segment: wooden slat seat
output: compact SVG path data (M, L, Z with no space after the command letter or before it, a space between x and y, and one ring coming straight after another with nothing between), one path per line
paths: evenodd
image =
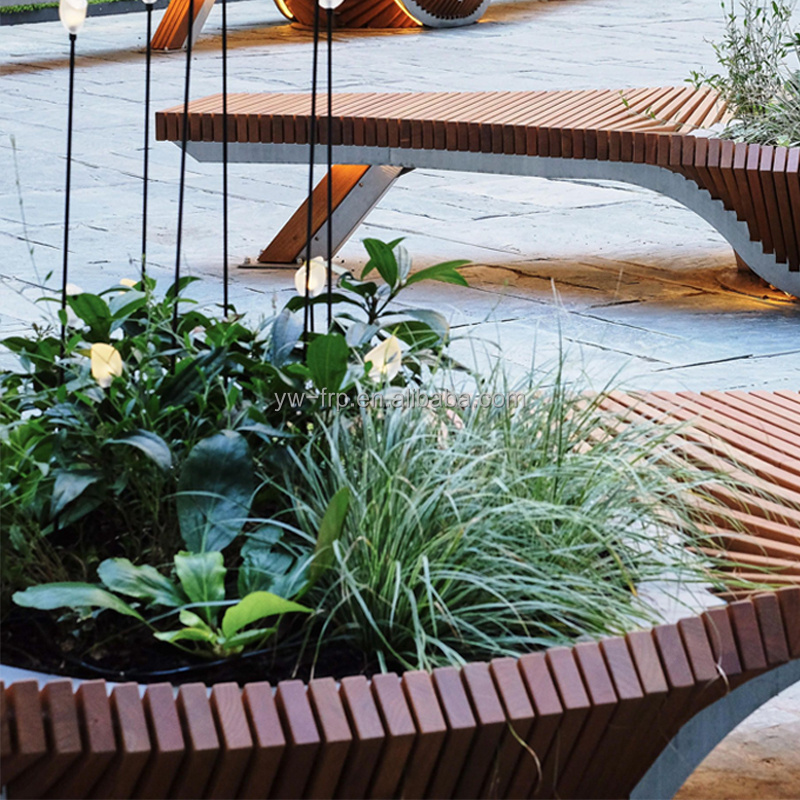
M40 692L32 683L41 716L33 717L5 701L1 720L9 732L2 759L3 772L26 761L20 749L30 727L50 730L44 752L5 785L9 798L63 797L62 787L70 787L69 797L239 797L328 798L353 796L353 785L364 787L359 797L516 797L559 798L629 797L677 733L699 713L718 709L728 726L739 720L724 708L750 689L747 682L776 669L773 692L800 676L800 587L791 587L719 608L676 624L527 656L436 671L433 680L426 672L375 676L370 687L383 726L370 737L375 755L369 764L349 757L359 736L359 714L344 684L325 681L325 698L297 680L278 684L278 706L285 709L271 722L275 736L290 744L278 751L278 761L267 755L267 774L261 759L266 750L254 735L253 709L248 700L257 684L212 686L210 704L203 686L182 691L185 751L179 768L169 787L153 794L156 742L152 739L134 762L125 755L126 722L118 707L109 706L117 733L103 743L102 758L88 732L97 724L88 705L76 702L69 680L47 684ZM148 729L154 729L158 710L143 705ZM706 754L681 753L695 766ZM726 620L727 640L717 636L721 620ZM21 684L13 684L2 693L7 700ZM271 781L277 767L278 783Z
M231 798L473 797L604 798L669 796L719 739L763 700L800 678L800 487L783 478L797 474L800 421L800 392L734 392L614 394L602 403L622 427L631 419L682 424L668 439L664 457L688 459L702 469L725 470L734 477L728 492L703 498L697 509L717 514L707 528L709 546L731 578L725 604L656 628L526 655L421 672L313 680L249 684L183 685L176 696L167 684L150 685L142 696L136 684L122 684L107 694L103 682L90 681L74 690L66 679L38 688L33 680L0 685L0 774L10 797ZM744 590L736 581L745 577L763 583L787 583L778 591ZM771 472L775 461L755 443L784 454L784 472Z
M433 28L462 26L475 22L483 16L489 4L489 0L345 0L333 11L333 25L339 29L370 28L376 29L415 28L422 26ZM171 0L151 43L154 49L174 50L182 48L186 43L189 26L190 0ZM303 27L313 26L315 0L275 0L275 5L286 18ZM193 0L194 22L192 26L192 41L197 40L215 0Z
M710 222L729 241L740 259L765 280L790 294L800 295L800 237L793 222L800 217L800 148L765 147L735 143L708 136L708 129L728 119L727 109L712 89L685 87L619 90L338 94L334 96L332 136L336 166L332 170L334 209L331 221L325 219L327 177L315 190L312 255L322 255L327 225L332 224L335 250L340 247L394 181L410 169L423 168L559 178L603 178L641 185L678 200ZM307 94L233 94L228 97L229 161L250 163L307 163L310 101ZM200 161L222 160L222 96L216 95L190 102L187 133L188 152ZM295 263L305 251L306 206L300 207L258 259L263 263ZM177 107L156 114L156 137L181 143L183 130L183 108ZM328 133L324 117L318 117L317 141L323 147Z

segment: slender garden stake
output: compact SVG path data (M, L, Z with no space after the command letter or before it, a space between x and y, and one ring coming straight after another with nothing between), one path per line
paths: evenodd
M148 179L149 157L149 120L151 73L151 63L152 13L155 0L144 0L147 15L146 32L146 58L145 81L144 137L143 170L143 198L142 223L141 272L142 279L144 279L146 272L147 215L148 211Z
M177 295L180 276L180 255L182 240L183 214L187 143L188 139L188 113L192 48L192 37L194 17L194 6L195 0L189 0L188 27L186 46L186 58L184 96L181 139L181 154L179 184L178 219L177 223L176 250L174 281L175 291ZM178 302L174 305L172 325L173 333L177 332L178 316Z
M228 315L229 298L228 233L228 115L227 92L227 5L226 0L222 0L222 113L223 135L222 145L223 159L223 315L226 319Z
M309 185L307 209L307 229L305 271L305 297L307 301L310 294L311 253L311 249L313 214L313 203L315 148L317 135L316 124L317 69L318 63L319 35L319 5L315 3L314 10L312 75L311 106L309 121ZM306 343L309 330L313 331L314 325L313 314L310 306L307 302L304 311L304 323L303 338Z
M333 181L332 168L332 120L333 116L332 105L332 72L333 10L341 4L344 0L319 0L319 6L326 9L327 53L327 192L327 240L326 244L327 284L328 297L327 304L327 326L330 331L332 324L332 215L333 210L332 199L332 185Z
M65 207L61 299L61 329L60 336L62 357L64 353L66 328L66 304L68 276L68 255L70 208L72 143L74 90L75 52L77 35L84 23L87 11L87 0L60 0L59 9L59 17L64 27L69 32L70 50L67 139L65 193Z

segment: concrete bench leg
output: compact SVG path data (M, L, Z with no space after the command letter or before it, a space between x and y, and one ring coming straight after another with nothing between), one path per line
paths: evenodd
M332 171L333 229L332 233L333 253L337 252L391 186L401 175L411 170L395 166L334 165ZM294 265L305 258L308 200L306 200L258 257L259 264ZM314 189L313 198L311 257L325 257L327 249L327 201L328 179L327 174Z

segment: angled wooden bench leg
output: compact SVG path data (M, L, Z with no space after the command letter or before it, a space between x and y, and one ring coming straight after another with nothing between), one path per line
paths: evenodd
M151 47L156 50L173 50L182 48L186 43L190 0L171 0L163 17L152 39ZM214 4L215 0L194 0L194 23L192 27L192 44L195 43Z
M332 193L333 254L337 252L395 181L408 170L402 167L388 166L334 165L332 171L333 184ZM308 199L306 200L258 257L260 264L295 264L305 256ZM327 244L327 198L328 176L326 175L315 188L313 194L313 207L311 257L325 256Z

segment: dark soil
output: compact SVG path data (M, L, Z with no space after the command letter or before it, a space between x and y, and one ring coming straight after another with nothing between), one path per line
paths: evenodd
M304 680L328 676L339 679L348 675L363 674L369 676L380 670L376 659L340 642L324 646L315 660L316 635L312 635L304 649L302 632L289 632L280 637L280 645L226 659L205 660L189 656L172 645L157 641L145 627L136 623L121 623L110 614L80 623L80 634L74 616L61 618L55 613L14 608L3 622L0 631L0 652L4 665L87 679L101 678L116 682L131 681L142 683L170 682L175 684L198 682L209 684L232 681L242 684L266 680L275 685L278 681L297 678Z

